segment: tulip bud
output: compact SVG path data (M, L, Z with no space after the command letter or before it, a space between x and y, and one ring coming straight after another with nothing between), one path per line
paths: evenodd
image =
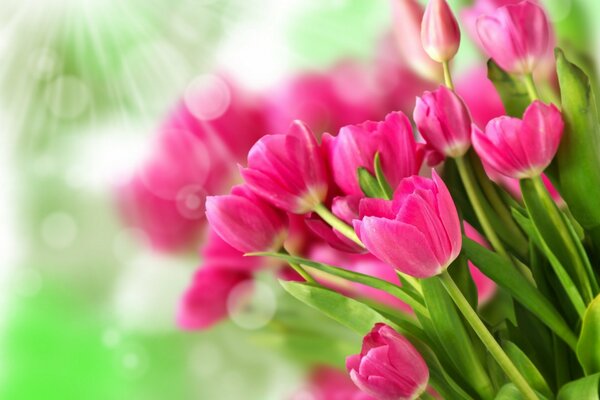
M247 184L253 191L276 206L292 213L301 214L309 212L326 198L327 190L327 178L325 164L320 149L314 136L310 129L302 121L294 121L286 134L267 135L260 139L251 149L248 155L248 168L242 169L241 173Z
M553 105L546 105L536 100L526 110L522 119L514 118L505 116L496 118L489 122L485 129L485 133L474 126L472 135L473 145L481 160L498 172L506 176L517 179L532 178L540 175L553 159L558 149L562 135L564 125L560 111Z
M393 27L396 45L400 54L400 58L406 62L413 72L426 79L437 82L442 76L442 70L439 64L431 59L425 51L421 42L421 26L424 12L423 8L417 0L392 0L394 22Z
M281 211L276 209L250 191L247 187L241 185L233 188L230 195L208 197L206 201L206 216L213 230L233 247L242 252L271 251L276 251L280 249L287 235L287 218Z
M390 400L417 399L426 390L429 377L428 367L420 354L409 341L387 325L378 322L373 328L363 339L361 353L347 358L346 366L351 378L360 389L379 400Z
M549 38L549 26L547 18L543 10L537 5L529 1L523 1L517 4L500 7L490 14L480 16L477 21L477 31L482 45L487 53L501 68L510 73L523 74L531 73L540 60L544 58L548 50Z
M416 176L404 179L394 193L394 198L390 201L368 198L362 199L360 205L360 220L353 220L355 231L369 252L381 260L404 273L419 278L425 278L440 274L455 260L460 251L462 243L460 224L456 208L448 190L441 178L433 170L433 179Z
M421 134L426 141L426 152L433 151L440 155L439 159L446 156L454 158L463 156L470 147L471 119L468 109L462 100L455 92L444 86L440 86L436 91L424 93L421 98L417 98L413 116L418 129Z
M456 19L446 0L430 0L425 10L421 26L421 40L424 48L428 55L434 60L438 62L446 62L452 59L457 53L460 43L460 30Z
M342 128L336 137L326 134L323 138L323 144L327 152L331 170L336 183L347 195L363 195L357 176L358 167L363 167L374 175L374 159L377 152L379 152L383 172L389 184L394 188L398 185L403 178L418 173L421 163L422 155L417 146L408 118L402 112L392 112L386 116L384 121L377 122L369 121L356 125L349 125Z

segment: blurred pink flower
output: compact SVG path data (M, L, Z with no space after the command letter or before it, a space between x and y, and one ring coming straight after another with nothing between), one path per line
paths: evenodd
M318 366L314 368L309 377L307 387L293 395L289 400L304 400L308 399L313 400L375 400L374 398L365 393L360 391L354 384L347 374L337 369L327 366Z
M492 119L506 114L502 101L492 82L487 77L487 70L485 67L477 66L458 76L456 80L456 91L462 98L469 110L474 123L481 128L484 128L487 123Z

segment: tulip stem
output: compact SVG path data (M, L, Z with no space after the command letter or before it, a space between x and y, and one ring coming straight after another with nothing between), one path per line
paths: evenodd
M336 216L326 207L322 204L318 204L313 210L326 222L332 227L357 244L362 247L365 247L361 241L356 234L354 230L351 226L347 224Z
M448 61L443 61L442 64L445 84L449 89L454 90L454 86L452 80Z
M531 400L538 400L538 396L509 358L476 313L446 270L440 274L441 281L458 308L488 350L508 377L523 394L524 399Z
M532 73L531 73L524 75L524 82L529 96L532 102L533 101L538 100L540 96L539 95Z
M317 284L317 282L300 264L290 261L288 261L288 263L305 281L309 283ZM282 248L280 251L283 254L290 255L286 250Z

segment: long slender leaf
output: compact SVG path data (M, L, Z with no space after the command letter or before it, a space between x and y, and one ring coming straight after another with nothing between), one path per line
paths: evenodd
M577 356L587 375L600 372L600 295L590 303L585 313L583 320L583 324L577 346Z
M539 371L523 351L515 344L509 341L503 342L503 347L506 353L513 362L513 363L532 387L533 389L549 398L553 397L553 394L541 373Z
M466 237L463 237L463 251L466 255L482 272L508 291L513 297L535 315L568 344L574 349L577 341L575 336L562 317L549 301L526 279L518 272L509 261Z
M585 377L567 384L560 389L557 400L600 400L600 373L596 373L596 374Z

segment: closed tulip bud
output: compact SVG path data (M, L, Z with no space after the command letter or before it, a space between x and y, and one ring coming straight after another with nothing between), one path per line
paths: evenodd
M233 187L231 195L209 196L206 201L206 215L209 222L214 231L233 247L242 252L271 251L276 251L280 249L287 235L287 219L284 213L276 209L253 193L246 186Z
M455 92L444 86L440 86L436 91L424 93L421 98L417 98L413 116L418 129L426 142L426 152L436 152L441 156L436 159L443 159L443 157L459 157L464 155L470 147L471 125L471 119L468 109L462 100Z
M460 251L462 242L460 224L456 208L446 186L434 170L432 179L416 176L404 179L395 192L393 200L386 200L366 198L360 202L360 220L353 220L355 231L369 252L381 260L404 273L419 278L425 278L440 274L455 260Z
M420 354L409 341L387 325L379 323L364 337L360 354L347 357L346 366L351 378L360 389L379 400L408 400L417 399L426 390L429 377L428 367Z
M256 193L278 207L291 213L302 214L312 211L314 207L325 199L327 192L327 177L325 163L315 137L309 128L302 121L294 121L286 134L267 135L260 139L251 149L248 155L248 167L241 170L241 174L249 187Z
M357 171L359 167L365 168L374 175L374 156L379 152L383 172L387 180L394 189L403 178L418 173L422 159L422 155L417 146L408 118L402 112L392 112L385 117L384 121L377 122L369 121L356 125L349 125L342 128L337 136L324 135L323 144L327 152L331 170L336 184L348 195L362 195L363 193L358 182Z
M549 43L549 27L547 18L543 10L537 5L529 1L523 1L517 4L501 7L489 14L480 16L477 21L477 31L482 45L489 56L503 69L510 73L523 74L531 73L540 60L544 58L547 52Z
M429 56L434 60L438 62L446 62L452 59L457 53L460 43L460 30L456 19L446 0L430 0L425 10L421 26L421 39L423 47Z
M474 147L482 161L498 172L508 177L517 179L532 178L540 175L553 159L558 149L562 135L564 125L560 111L553 105L546 105L539 101L534 101L526 110L522 119L514 118L505 116L496 118L488 123L484 132L473 126L472 138Z

